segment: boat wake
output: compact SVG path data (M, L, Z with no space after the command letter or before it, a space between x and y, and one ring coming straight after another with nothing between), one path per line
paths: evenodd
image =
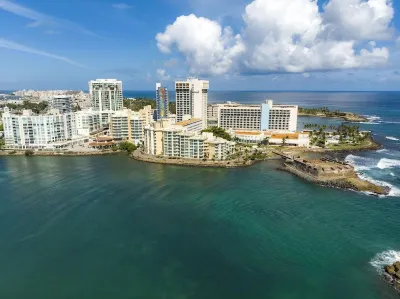
M388 250L387 250L376 255L370 262L371 265L375 268L378 273L382 275L384 271L384 267L388 265L391 265L397 261L400 261L400 251Z

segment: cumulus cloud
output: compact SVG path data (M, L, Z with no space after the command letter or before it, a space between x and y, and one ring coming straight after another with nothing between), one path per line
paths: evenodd
M303 73L309 71L361 68L367 68L387 63L390 51L384 47L377 47L375 40L390 39L392 34L391 23L394 13L391 0L330 0L320 12L316 0L253 0L245 9L243 16L244 24L240 34L234 35L230 27L223 28L218 22L193 15L178 17L174 23L167 26L165 32L157 34L156 39L159 50L165 53L170 53L175 49L185 57L191 73L202 74L219 75L234 71L249 73L291 72Z
M174 46L185 56L192 73L220 75L226 73L234 66L236 58L245 51L245 47L239 34L234 36L230 27L222 28L218 22L192 15L178 17L175 22L167 27L164 33L158 33L156 37L158 48L165 53L170 53Z
M394 10L392 4L392 0L331 0L325 5L323 16L328 28L336 38L364 39L387 39L391 37L392 33L390 25L394 15Z

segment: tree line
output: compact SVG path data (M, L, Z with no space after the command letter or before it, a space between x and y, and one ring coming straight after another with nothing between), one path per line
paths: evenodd
M134 100L126 99L123 100L123 106L134 111L138 111L149 105L153 108L151 109L156 109L156 103L155 99L142 97L139 97ZM168 109L171 114L175 114L176 112L176 103L174 102L169 102L169 106Z

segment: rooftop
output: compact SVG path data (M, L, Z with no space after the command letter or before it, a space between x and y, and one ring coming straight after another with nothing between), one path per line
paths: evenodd
M233 132L237 135L248 135L257 136L261 135L261 132L259 131L235 131Z
M196 122L201 122L201 119L195 118L193 118L191 119L175 123L177 124L175 125L186 126Z

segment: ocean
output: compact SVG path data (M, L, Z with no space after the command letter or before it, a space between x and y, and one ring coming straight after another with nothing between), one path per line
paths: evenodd
M262 298L285 299L290 298L325 299L360 298L367 299L398 298L398 294L380 277L382 265L400 258L399 218L400 202L400 92L351 93L343 92L210 92L210 102L236 101L246 103L257 103L269 97L280 103L294 103L304 107L327 107L367 115L370 121L359 125L364 129L373 130L374 138L383 145L382 150L350 154L346 159L354 164L365 178L393 187L391 194L383 198L350 191L321 187L302 180L286 172L277 171L278 161L262 162L249 168L235 169L208 169L149 164L132 160L125 156L99 157L0 157L0 298L26 299L83 298ZM299 128L306 123L327 122L335 124L341 121L315 118L299 118Z

